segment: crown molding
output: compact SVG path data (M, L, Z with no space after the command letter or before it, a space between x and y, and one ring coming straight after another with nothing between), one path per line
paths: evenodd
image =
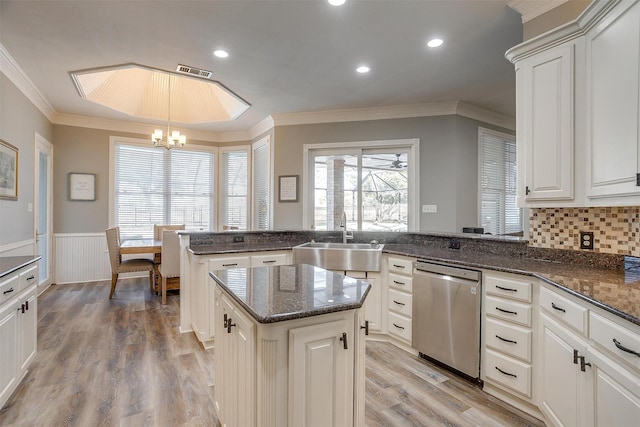
M373 107L357 109L348 109L305 112L273 115L274 126L280 126L314 124L344 122L354 122L372 120L395 119L436 116L445 115L458 115L502 127L511 130L515 130L515 119L462 101L449 101L445 102L416 104L382 107Z
M158 128L158 125L124 121L60 113L56 113L52 121L53 124L104 130L139 134L143 135L152 133L154 129ZM217 132L205 131L188 128L171 127L187 135L188 139L215 143L224 142L250 141L249 133L244 131L234 132Z
M275 124L274 120L272 116L268 116L260 122L249 129L248 133L251 140L255 139L274 128Z
M55 110L24 72L17 62L13 58L0 42L0 70L44 115L51 121L55 114Z
M521 14L522 18L522 23L525 23L567 2L569 0L512 0L507 3L509 7Z

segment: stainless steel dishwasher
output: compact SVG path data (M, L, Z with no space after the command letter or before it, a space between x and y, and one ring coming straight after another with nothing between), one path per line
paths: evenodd
M474 380L479 381L480 363L480 331L481 275L480 271L454 267L425 261L418 261L414 264L412 326L412 345L421 355L446 365L464 374Z

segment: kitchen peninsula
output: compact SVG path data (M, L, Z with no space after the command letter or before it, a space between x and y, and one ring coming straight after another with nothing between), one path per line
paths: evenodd
M313 426L364 425L364 335L366 331L362 306L371 286L363 281L305 264L275 266L214 270L209 273L215 284L214 292L216 349L215 356L215 406L223 425L257 425L256 420L265 426Z

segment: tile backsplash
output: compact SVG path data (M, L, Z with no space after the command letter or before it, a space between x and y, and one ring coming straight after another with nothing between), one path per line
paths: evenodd
M580 231L589 231L594 233L594 252L627 255L640 257L640 205L630 207L604 207L582 208L542 208L530 209L529 234L529 245L533 247L560 249L580 250Z

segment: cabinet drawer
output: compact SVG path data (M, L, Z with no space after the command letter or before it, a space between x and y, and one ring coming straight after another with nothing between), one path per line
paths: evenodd
M531 326L531 306L525 304L499 298L488 296L485 298L486 302L486 313L491 316L503 319L529 327Z
M19 277L20 279L20 290L23 290L34 284L37 284L38 280L38 267L36 263L26 270L20 273Z
M250 268L250 258L247 256L242 256L240 257L232 257L213 259L209 260L209 270L221 270L235 268Z
M540 306L555 318L574 328L583 334L586 334L587 309L572 301L546 288L541 287L540 292Z
M497 320L495 319L487 318L485 330L485 342L487 346L506 354L524 360L522 361L531 362L531 338L532 334L531 330Z
M19 276L16 274L11 274L0 279L0 305L5 302L9 300L18 294L20 290L19 285Z
M251 267L255 267L275 265L283 265L288 264L288 258L286 253L272 253L274 254L255 255L251 256L250 263Z
M392 289L389 289L388 297L388 306L389 310L397 312L406 316L410 318L412 313L412 295Z
M388 284L390 288L391 287L411 293L412 291L412 277L400 275L393 273L389 273L389 280Z
M484 283L487 294L496 295L506 298L531 303L532 299L532 285L530 281L520 280L519 279L506 276L500 276L486 273Z
M400 258L392 257L388 257L388 264L389 272L393 272L397 273L411 276L413 268L413 260L409 259Z
M527 397L531 397L531 367L530 365L486 349L484 366L485 378L492 380Z
M589 312L590 319L589 338L594 341L634 367L640 369L640 356L621 349L620 347L640 354L640 334L607 319L595 313ZM617 347L614 340L618 343Z
M412 333L412 329L411 320L401 315L395 313L389 312L388 315L388 332L392 335L402 339L408 342L411 342Z

